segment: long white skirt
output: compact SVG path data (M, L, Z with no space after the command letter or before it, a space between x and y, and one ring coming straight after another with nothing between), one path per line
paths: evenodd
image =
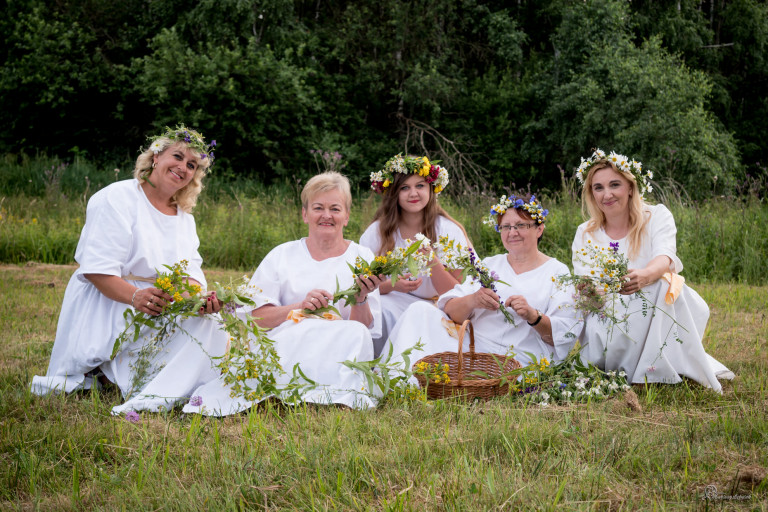
M127 401L111 410L114 415L130 411L157 411L172 408L176 403L186 401L198 386L216 377L219 373L212 361L212 357L221 356L226 348L227 335L219 329L218 316L208 316L198 318L190 318L181 323L185 332L177 332L164 342L162 350L147 359L147 372L140 389L135 389L135 376L139 359L138 351L145 342L145 336L152 336L152 331L143 328L137 341L126 346L111 360L101 363L98 367L110 381L116 384ZM34 376L31 388L33 393L42 395L52 392L70 392L77 389L90 388L93 384L92 378L81 373L72 375L58 375Z
M582 356L604 370L624 370L630 383L680 383L683 375L718 392L723 389L717 379L734 379L734 374L704 351L702 340L709 317L709 309L705 301L686 284L674 304L668 306L663 299L669 286L661 280L641 290L649 302L646 306L646 316L643 316L643 299L637 295L619 296L627 306L622 305L617 297L614 303L617 318L622 318L627 312L631 312L626 323L619 323L613 326L591 315L586 319L582 342ZM610 308L610 302L605 307Z
M436 307L431 299L425 299L408 293L393 292L380 296L382 315L382 332L381 337L373 339L374 349L374 357L378 357L382 352L382 350L399 320L408 307L416 302L420 302Z
M359 322L346 320L329 321L320 319L306 319L297 324L286 322L266 334L273 341L285 374L275 376L279 387L287 385L291 378L294 365L298 363L304 374L319 385L300 394L302 401L321 404L343 404L353 408L365 409L376 405L375 390L368 389L364 376L340 363L346 360L368 361L373 359L373 347L370 331ZM237 413L247 409L258 402L230 396L232 388L224 383L223 378L219 376L195 390L191 395L202 399L199 407L188 404L182 410L187 413L200 413L213 416L224 416ZM258 385L255 380L246 382L253 389Z

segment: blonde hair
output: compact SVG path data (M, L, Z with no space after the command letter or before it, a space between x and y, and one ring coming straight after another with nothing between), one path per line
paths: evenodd
M309 201L318 194L324 192L332 190L338 190L342 195L347 212L351 211L352 200L350 183L347 177L335 171L327 171L312 177L306 184L302 190L301 197L302 206L305 210L308 209Z
M197 167L191 181L184 187L175 193L171 199L171 204L177 206L187 213L191 213L203 188L202 180L205 175L212 162L211 158L197 158ZM153 170L153 165L155 153L152 149L146 149L137 158L133 174L136 179L143 182L149 178ZM161 149L161 153L173 147L178 146L184 149L192 149L192 153L196 155L200 153L183 142L175 141L166 137L160 137L153 141L160 145Z
M645 228L650 218L645 213L645 204L639 192L635 176L631 172L621 170L612 162L606 159L597 160L589 169L582 190L582 213L588 220L584 234L594 233L597 229L606 227L606 217L595 201L592 191L592 183L594 174L598 171L608 168L613 170L625 179L629 183L630 193L628 204L630 229L627 235L629 245L627 253L630 259L634 258L642 245L643 238L646 234Z
M383 193L382 201L371 223L379 220L379 231L381 246L377 252L378 256L389 252L395 248L394 234L401 221L401 210L398 199L399 189L402 185L412 174L394 173L393 182ZM469 237L463 225L451 217L438 203L433 187L429 186L429 199L425 207L422 211L423 215L422 226L420 232L432 241L437 241L437 231L436 226L438 217L442 216L454 223L461 229L470 245Z

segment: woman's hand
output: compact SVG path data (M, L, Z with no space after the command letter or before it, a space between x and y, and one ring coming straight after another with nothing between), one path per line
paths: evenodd
M472 294L473 300L473 305L474 309L485 309L493 311L498 310L500 307L499 296L489 288L481 288Z
M301 303L301 308L313 311L318 309L327 307L329 302L333 298L333 294L325 290L319 289L314 289L307 293L305 298Z
M418 278L411 280L413 274L407 273L400 276L394 285L393 290L403 293L409 293L417 289L421 285L423 280L422 278Z
M514 310L518 315L529 323L534 323L538 318L538 310L529 305L529 304L523 295L512 295L506 299L505 306Z
M361 290L356 296L356 301L358 305L367 299L368 294L377 289L387 278L387 276L379 275L371 275L370 277L366 278L359 276L355 278L356 281Z
M172 302L172 297L162 290L153 287L138 289L133 293L131 304L137 311L155 316L159 315L163 310L165 306Z
M215 291L211 291L206 297L206 302L199 310L200 314L210 314L220 312L222 305L218 299Z
M638 292L644 287L647 286L653 282L648 274L647 269L629 269L628 273L624 277L625 282L620 292L621 294L628 295Z

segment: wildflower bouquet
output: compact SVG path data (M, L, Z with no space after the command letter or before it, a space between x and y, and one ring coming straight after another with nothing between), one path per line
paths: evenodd
M239 395L251 400L275 391L274 371L282 372L273 343L250 315L243 321L236 313L237 308L254 304L247 279L244 275L242 284L236 285L231 282L226 285L214 284L216 296L225 305L220 312L222 329L230 335L225 356L217 358L216 367L221 369L226 383L233 386L232 396ZM200 308L205 305L207 297L198 285L190 283L186 259L178 263L164 266L168 271L159 273L153 285L169 294L173 299L158 316L152 316L129 308L125 312L126 327L113 343L112 358L125 346L137 342L144 327L152 334L145 335L145 342L137 350L137 358L133 366L133 378L129 395L139 391L159 369L153 366L154 359L165 347L171 336L178 332L191 336L183 327L183 320L192 317L198 317ZM246 379L260 377L257 389L251 389L246 383Z
M594 314L604 321L609 321L614 324L623 321L627 318L616 318L614 308L605 308L605 296L609 293L616 293L620 292L625 282L625 277L628 272L628 261L625 255L619 253L619 242L611 242L609 249L592 244L591 240L587 240L587 247L581 249L580 253L575 257L589 269L590 273L586 275L579 275L572 272L552 278L561 290L572 285L574 289L573 299L576 309L582 311L585 315Z
M563 361L553 364L545 357L538 359L531 353L525 353L531 358L531 363L524 367L505 373L502 377L502 383L508 383L510 394L514 397L522 397L544 407L554 403L575 403L608 398L620 392L630 389L624 371L603 371L591 363L584 363L580 357L580 346L573 348ZM510 353L507 357L514 357L514 353Z
M391 282L394 286L401 274L410 273L415 276L424 271L429 272L430 263L434 256L429 239L419 233L414 242L407 238L408 248L396 248L385 255L376 256L370 263L358 256L354 265L348 264L354 280L352 285L346 289L340 291L337 278L337 289L330 303L327 307L314 310L304 309L304 313L322 317L331 310L340 316L339 311L333 306L343 298L346 305L353 305L357 302L355 297L362 291L355 278L359 277L368 278L373 275L387 275L391 277Z
M484 288L488 288L498 294L495 284L497 282L508 285L508 283L500 280L497 273L489 270L476 255L471 247L465 247L461 244L446 236L441 236L436 244L437 252L441 262L446 268L454 270L461 269L462 273L462 279L464 279L469 275ZM517 326L510 311L506 309L502 301L500 301L500 310L504 316L506 321L514 326Z

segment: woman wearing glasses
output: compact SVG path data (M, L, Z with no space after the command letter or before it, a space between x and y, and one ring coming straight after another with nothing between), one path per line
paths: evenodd
M572 307L568 307L571 301L571 291L558 289L554 281L555 276L569 272L565 265L539 251L538 244L543 234L548 213L533 195L522 198L502 196L500 202L491 208L491 213L483 222L495 227L507 252L485 258L482 263L497 281L495 285L496 291L482 287L470 277L440 297L437 304L441 311L417 302L408 308L392 333L393 354L400 354L421 338L423 350L412 353L411 360L415 361L424 356L445 351L457 351L457 342L454 324L471 318L474 327L476 351L503 354L512 351L523 366L531 362L530 353L538 359L544 357L556 361L563 359L573 346L577 335L582 330L582 320ZM508 321L500 310L502 303L514 321L514 325ZM469 349L468 335L463 341L464 349Z
M625 371L629 383L659 382L678 383L683 375L719 392L722 388L717 379L732 379L735 375L704 351L702 340L709 316L708 306L694 290L683 284L683 278L676 274L684 268L676 253L676 227L671 212L663 205L648 205L643 199L643 194L652 190L648 180L652 179L651 171L643 171L640 163L615 153L607 154L597 149L588 160L582 159L576 175L583 185L582 196L583 207L589 214L588 221L579 226L572 245L574 270L577 274L588 275L595 270L587 257L592 246L627 257L629 271L619 294L610 293L603 298L602 315L588 315L585 325L582 355L603 369Z

